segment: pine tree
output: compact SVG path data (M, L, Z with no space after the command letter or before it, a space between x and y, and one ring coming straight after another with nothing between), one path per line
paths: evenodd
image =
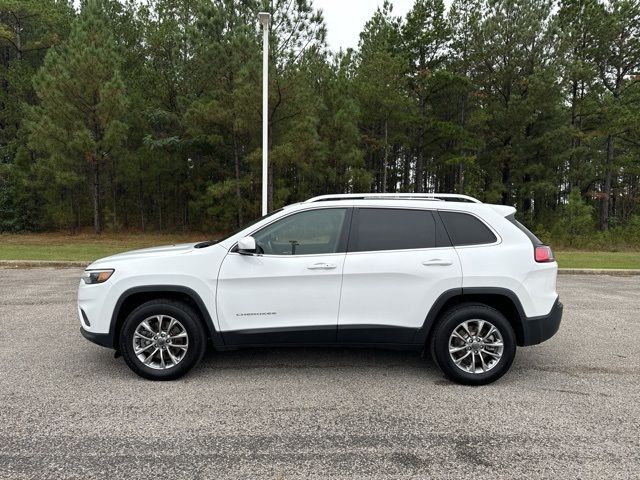
M395 190L396 181L389 182L390 169L393 173L396 162L391 150L396 139L405 134L405 126L403 122L416 117L414 107L406 92L406 83L407 61L401 54L401 38L400 19L393 16L391 4L387 0L366 25L360 36L360 49L354 81L354 90L359 102L362 119L361 126L368 159L368 168L374 172L374 191L382 193Z
M589 58L589 53L596 41L591 23L598 20L593 17L599 9L597 0L563 0L554 21L555 34L558 42L558 64L562 77L563 94L569 106L568 112L569 122L567 126L567 148L561 154L565 172L564 176L565 190L569 191L578 187L585 195L594 180L593 153L588 137L594 134L594 125L593 118L596 108L593 101L597 70Z
M486 201L516 205L526 220L564 237L555 227L575 231L560 218L580 202L597 213L598 222L581 222L579 230L612 229L603 238L634 238L640 192L640 5L632 0L456 0L446 14L443 0L417 0L406 18L394 17L391 0L383 3L363 29L358 49L333 54L326 49L324 20L311 0L11 0L0 0L0 230L41 229L69 226L72 230L93 224L95 229L138 228L145 230L205 229L220 233L258 216L261 185L261 30L256 13L271 11L269 127L270 153L269 194L271 209L318 194L361 191L402 192L433 190L469 193Z
M113 40L103 21L103 1L93 0L84 4L80 17L74 25L68 40L48 52L43 66L35 78L34 83L40 104L32 110L32 119L30 123L30 145L42 154L50 164L51 171L55 172L54 181L62 184L69 190L81 187L80 181L89 184L92 197L94 231L99 234L103 228L102 173L106 165L116 156L125 139L126 126L121 120L125 112L127 101L119 71L120 63ZM89 175L82 175L88 165Z
M23 127L24 106L38 103L31 80L42 63L48 49L68 36L69 25L73 19L73 10L67 2L52 0L0 0L0 230L29 230L48 226L42 207L43 203L32 167L30 155L26 148L26 135Z
M606 152L601 171L601 203L600 226L601 230L608 230L613 207L612 197L614 184L620 173L620 166L616 152L617 141L628 138L628 134L640 121L638 114L637 92L640 87L640 25L640 4L633 0L616 0L606 4L598 5L598 11L592 17L591 27L594 32L595 40L590 49L590 58L597 70L601 89L602 122L601 127L606 133Z
M450 26L446 20L444 13L444 4L442 0L417 0L412 9L408 14L402 30L403 50L408 57L409 67L409 88L417 103L416 132L417 139L416 152L415 183L415 192L424 192L424 178L425 134L432 135L436 132L427 132L429 95L433 92L430 84L435 71L443 66L446 56L446 49L451 33Z
M548 26L551 9L551 1L525 0L491 0L474 38L473 44L474 80L479 86L486 118L485 135L486 147L480 160L486 176L486 201L499 201L504 204L519 204L525 215L533 214L534 197L539 197L536 205L550 200L545 197L555 192L555 184L550 192L547 184L537 181L555 171L553 150L549 148L554 141L552 137L557 128L556 122L559 88L551 62L551 39Z

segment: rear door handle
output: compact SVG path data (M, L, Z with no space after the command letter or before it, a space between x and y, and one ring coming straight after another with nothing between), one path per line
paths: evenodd
M449 266L453 264L454 263L450 260L444 259L433 259L429 260L422 261L422 265L427 266Z
M338 266L334 264L324 263L318 263L307 266L307 269L312 270L329 270L334 269Z

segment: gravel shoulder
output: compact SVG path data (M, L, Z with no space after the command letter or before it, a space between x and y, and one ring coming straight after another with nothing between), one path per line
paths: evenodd
M591 275L562 275L557 284L566 312L559 334L542 345L519 349L512 371L492 386L473 388L455 385L445 380L429 360L411 352L338 349L257 349L209 354L189 376L171 383L153 383L138 378L109 350L88 343L79 334L74 301L80 269L29 268L0 270L0 478L24 479L57 478L146 478L160 475L174 479L215 478L520 478L634 478L640 468L640 359L635 338L640 330L640 278Z

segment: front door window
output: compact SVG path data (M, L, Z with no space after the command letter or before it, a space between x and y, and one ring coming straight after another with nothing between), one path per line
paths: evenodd
M342 234L347 208L328 208L301 212L282 219L264 228L253 235L255 239L258 252L265 255L308 255L329 254L344 251Z

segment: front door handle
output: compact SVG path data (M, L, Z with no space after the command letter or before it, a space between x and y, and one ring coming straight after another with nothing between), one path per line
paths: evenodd
M318 263L307 266L307 269L312 270L329 270L337 268L337 265L333 264L325 263Z
M427 266L449 266L453 264L454 263L450 260L444 259L430 259L432 260L427 260L422 262L422 265Z

